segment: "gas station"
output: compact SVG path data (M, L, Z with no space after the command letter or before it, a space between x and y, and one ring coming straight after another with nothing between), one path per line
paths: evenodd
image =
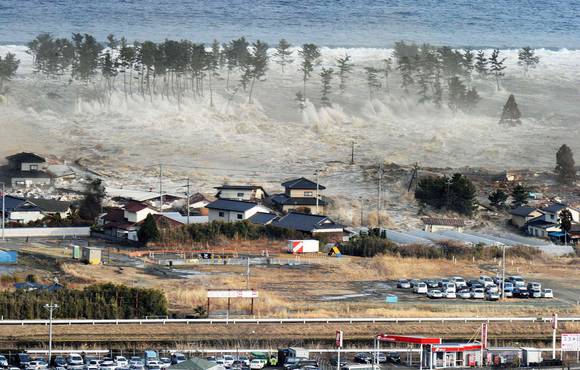
M475 367L482 366L483 351L483 347L481 343L476 341L465 343L443 343L442 338L432 337L416 336L394 335L380 334L375 339L375 351L380 351L380 342L406 344L410 347L419 347L419 370L428 369L456 368ZM409 366L413 366L411 356L409 356Z

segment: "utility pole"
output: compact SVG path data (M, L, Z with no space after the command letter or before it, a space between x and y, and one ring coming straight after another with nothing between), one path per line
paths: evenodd
M381 219L381 210L382 206L381 203L382 187L383 167L382 161L379 165L378 174L378 203L377 208L378 210L377 221L379 229L380 231Z
M362 197L360 197L360 225L363 226L363 219L364 205L364 201Z
M2 241L5 241L5 183L1 181L2 189L2 233L1 237Z
M187 196L186 205L186 209L187 215L186 217L187 221L187 225L191 224L190 223L190 180L191 179L187 178L187 183L186 187L187 189L186 198Z
M246 280L246 289L249 290L250 272L250 258L248 255L247 259L247 263Z
M319 212L319 171L317 168L315 173L316 175L316 213L318 216Z
M351 149L351 163L349 164L354 165L354 154L355 146L355 142L353 139Z
M502 300L505 300L505 277L506 257L506 246L507 245L503 244L502 257L502 279L501 283L502 295Z
M50 304L45 304L43 307L49 311L49 341L48 360L48 364L52 363L51 362L52 348L52 331L53 311L57 309L58 309L59 306L57 304L53 304L51 299Z
M163 213L163 192L162 173L162 165L160 162L159 167L159 190L160 208L159 206L160 213Z

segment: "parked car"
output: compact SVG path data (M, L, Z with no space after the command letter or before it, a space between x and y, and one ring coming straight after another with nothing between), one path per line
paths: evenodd
M443 292L443 297L449 299L453 299L457 298L457 297L456 293L454 289L452 290L449 289Z
M489 284L486 288L485 287L486 291L490 292L499 293L499 287L494 283L490 285Z
M467 286L467 283L464 278L459 276L456 276L451 278L451 281L455 284L457 289L460 289Z
M119 367L128 367L129 365L129 363L127 359L123 356L115 356L114 359L114 361L118 368Z
M397 283L397 288L404 289L410 289L411 287L411 283L406 279L399 279Z
M471 297L471 292L467 289L461 289L457 294L458 297L464 299L470 299Z
M96 359L90 359L86 365L85 366L86 370L98 370L100 365L98 360Z
M212 362L214 362L218 365L220 365L224 367L225 368L226 366L225 361L223 357L215 357L214 361Z
M385 354L386 353L380 352L379 351L378 356L374 351L373 353L373 359L379 360L377 361L380 363L385 363L387 362L387 358Z
M439 290L435 289L431 289L433 290L428 291L427 296L428 297L432 299L438 299L443 298L443 293Z
M411 287L414 288L417 284L421 283L421 281L417 279L414 279L410 280Z
M137 356L134 356L129 359L129 365L132 366L134 364L140 364L144 365L144 362L142 358Z
M305 360L305 358L295 357L288 357L285 359L285 363L283 365L285 369L289 369L293 367L294 365L298 364L301 360Z
M439 288L438 283L438 282L434 280L430 279L431 280L426 280L425 282L427 285L429 289Z
M451 282L450 282L443 284L442 289L443 292L450 291L454 292L455 293L457 289L455 283Z
M494 284L493 279L490 277L485 275L481 275L479 278L479 282L486 288L490 285Z
M33 360L29 362L25 368L25 369L30 370L37 370L46 369L48 368L48 364L44 361Z
M369 353L363 352L359 352L361 353L356 353L354 357L354 361L358 363L371 363L373 359L371 355Z
M16 364L14 364L18 366L21 368L25 368L31 360L31 359L27 353L21 352L23 353L18 353L16 357Z
M104 359L103 359L99 366L99 370L116 370L117 368L117 366L115 362L112 358L106 358Z
M518 287L513 290L513 297L516 298L529 298L529 293L526 288L520 287Z
M162 357L159 359L160 365L160 367L163 369L167 368L171 366L171 359L167 357Z
M552 289L544 289L542 293L542 297L545 298L554 298L553 292Z
M505 289L505 296L506 298L510 298L513 297L513 289Z
M450 282L450 279L447 278L443 278L438 281L438 285L439 287L443 287L445 283L446 284Z
M542 288L541 284L538 282L530 282L527 284L527 288L529 291L534 290L541 290Z
M0 355L0 367L7 368L9 366L7 358L3 355Z
M484 299L485 297L484 289L482 288L476 288L471 291L471 298L474 299Z
M428 292L427 284L423 283L425 282L420 282L413 288L413 292L419 294L427 294Z
M176 352L171 355L171 363L174 364L178 364L183 362L187 360L186 356L184 354L177 352Z
M467 283L467 285L470 289L475 288L483 287L483 285L478 281L480 280L468 280Z
M82 356L81 356L78 354L69 354L67 361L68 366L82 366L84 363Z
M54 356L52 360L52 366L56 368L61 368L66 367L67 363L65 358L61 356Z
M401 362L400 353L396 352L387 352L386 358L387 356L387 362L394 363L399 363Z
M261 359L252 359L250 363L250 369L254 370L258 370L263 369L266 365L265 361L264 361Z
M238 360L242 362L247 367L249 366L250 362L250 360L248 356L247 356L241 355L243 356L238 356Z
M500 294L496 291L494 291L488 290L485 296L486 299L490 301L495 301L500 299Z
M530 298L542 298L542 291L539 289L530 289L532 290L528 290Z
M513 287L523 287L525 286L525 282L523 278L520 276L511 276L507 279L515 286Z

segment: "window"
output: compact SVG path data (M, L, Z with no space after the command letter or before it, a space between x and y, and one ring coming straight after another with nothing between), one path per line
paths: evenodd
M313 196L313 192L311 191L305 191L304 194L305 197L311 197Z
M238 220L242 220L243 218L243 214L237 214L237 218Z
M29 170L32 171L37 171L38 169L38 165L29 165Z
M237 193L237 197L243 197L244 195L244 193Z
M224 212L220 211L219 213L219 217L224 217Z

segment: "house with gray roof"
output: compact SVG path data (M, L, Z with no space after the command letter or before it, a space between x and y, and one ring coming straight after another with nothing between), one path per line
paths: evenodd
M259 212L266 213L273 213L271 210L264 206L254 202L225 199L219 199L205 206L209 210L208 217L209 222L217 221L228 222L237 222L249 219L249 218Z
M314 236L319 236L324 235L333 240L341 240L344 235L344 226L335 222L327 216L293 212L290 212L271 223L274 226L302 232Z
M37 154L25 152L21 152L7 157L9 174L12 188L19 187L42 186L50 185L52 181L51 175L44 171L46 164L46 160Z
M215 188L218 191L215 198L222 199L228 199L250 201L258 202L269 196L262 186L256 185L230 185L226 184Z
M544 212L536 208L527 206L528 205L523 205L513 209L510 211L511 217L511 223L515 226L521 228L525 226L528 221L537 217L544 215Z
M579 210L568 205L563 203L554 203L542 208L541 211L544 212L546 220L554 223L558 223L561 212L566 208L572 215L573 221L577 223L580 222L580 212Z
M294 179L281 183L285 189L285 193L273 195L270 199L271 203L275 205L280 211L287 212L295 211L298 212L323 214L328 203L321 194L326 187L303 177L300 178Z
M258 225L269 225L279 217L276 214L259 212L251 216L248 220L249 222Z

